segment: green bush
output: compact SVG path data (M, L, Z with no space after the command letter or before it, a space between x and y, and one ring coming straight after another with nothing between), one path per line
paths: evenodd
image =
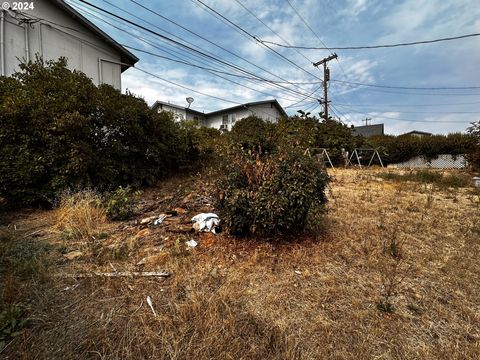
M471 166L476 170L480 170L480 121L476 121L478 122L472 123L472 126L468 128L468 131L469 135L473 137L474 141L474 145L472 150L468 155L468 160Z
M328 177L322 168L320 163L313 158L303 155L303 150L289 149L272 154L261 156L255 152L238 152L230 156L231 160L218 183L217 204L223 222L230 233L238 235L246 235L253 234L264 235L287 234L303 230L305 226L309 212L313 209L318 209L326 203L325 189Z
M376 136L369 138L368 141L371 146L379 149L383 160L386 164L406 161L416 156L422 156L428 159L432 159L442 154L461 155L472 153L475 147L475 142L473 136L459 133L445 135L438 135L419 137L408 135L394 136L390 135Z
M21 70L10 78L0 77L0 195L12 203L21 205L42 204L51 205L57 195L65 189L95 188L102 191L129 185L136 187L149 184L177 169L182 162L191 161L189 144L184 142L183 129L166 113L159 114L149 108L145 101L130 94L124 95L111 86L103 85L97 88L85 74L67 69L65 59L45 62L38 57L36 61L21 65Z
M129 185L126 187L120 187L114 191L105 194L103 203L108 219L113 220L126 220L132 217L134 213L134 198L136 194Z
M237 121L233 126L229 135L233 144L238 144L245 150L253 150L258 152L267 153L274 151L275 147L272 136L273 134L273 129L275 125L269 122L263 120L255 116L250 116Z
M279 147L311 148L327 148L332 162L336 165L343 163L342 149L351 152L356 147L360 146L363 142L363 138L353 136L350 128L338 121L333 119L325 120L320 120L314 117L300 118L302 117L289 117L291 118L281 119L276 126L276 138Z

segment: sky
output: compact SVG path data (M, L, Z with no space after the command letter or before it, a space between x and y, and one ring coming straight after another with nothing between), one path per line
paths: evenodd
M140 61L122 74L122 88L142 97L151 105L158 99L187 107L186 97L194 97L192 109L208 112L248 102L277 99L290 116L301 110L317 116L322 109L319 100L323 99L323 68L312 65L335 52L339 57L328 62L330 77L328 93L330 114L346 124L358 126L365 123L365 118L370 118L369 124L385 123L386 134L399 134L414 130L443 134L466 131L471 122L480 120L480 89L441 89L437 88L480 87L480 36L428 44L389 48L334 51L333 47L343 47L403 43L480 33L480 5L477 0L203 0L136 0L88 0L94 4L155 32L158 36L94 9L76 0L67 0L68 3L137 56ZM327 47L329 50L285 48L271 43L309 47Z

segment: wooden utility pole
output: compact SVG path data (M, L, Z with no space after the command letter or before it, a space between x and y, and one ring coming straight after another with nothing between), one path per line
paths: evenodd
M324 117L327 121L328 119L328 88L327 84L330 79L330 71L328 67L327 66L327 62L331 60L335 59L338 57L335 53L330 56L319 61L313 64L316 68L317 67L322 64L323 64L324 76L323 86L324 90Z
M365 121L365 126L368 126L368 122L372 120L371 118L366 117L364 121Z

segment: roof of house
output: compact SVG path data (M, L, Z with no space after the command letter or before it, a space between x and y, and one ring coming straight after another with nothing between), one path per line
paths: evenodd
M368 137L378 135L384 135L384 124L373 124L375 125L357 126L352 128L352 132L356 135L360 135L366 137Z
M196 110L178 105L166 102L160 101L157 100L152 106L152 109L157 109L160 105L164 105L182 110L184 110L187 112L198 115L205 116L206 114Z
M122 72L135 64L139 59L133 54L117 42L111 37L99 28L73 8L62 0L50 0L67 13L74 19L81 23L116 50L120 53L122 63L121 68Z
M418 135L431 136L432 134L432 133L420 131L415 130L408 132L401 135Z
M153 110L157 108L161 105L165 105L188 111L194 114L197 114L205 116L209 116L221 114L230 112L235 110L248 108L250 106L268 104L273 104L283 116L287 116L285 111L278 102L279 101L275 100L269 100L253 102L242 104L237 105L232 107L219 110L208 113L203 113L195 110L170 103L165 102L161 101L156 101L152 106Z
M228 112L239 109L244 109L249 107L250 106L260 105L267 104L273 104L281 114L283 116L288 116L284 109L281 106L276 99L272 99L274 100L268 100L253 102L246 103L244 104L240 104L232 107L219 110L211 112L207 114L208 116L222 114L220 113Z

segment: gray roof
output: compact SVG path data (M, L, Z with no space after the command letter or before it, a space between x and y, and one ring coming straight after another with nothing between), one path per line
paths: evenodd
M215 111L208 113L203 113L192 109L169 103L161 101L156 101L152 106L153 110L154 109L158 108L161 104L173 107L180 109L184 109L190 112L195 114L199 114L205 116L217 115L222 113L234 111L234 110L247 108L250 106L266 104L273 104L279 111L283 116L287 116L286 112L281 106L276 99L272 99L274 100L269 100L253 102L238 105L228 108Z
M357 126L352 128L353 135L368 137L379 135L384 135L384 124L373 124L375 125Z
M415 130L408 132L401 135L416 135L431 136L432 134L432 133L420 131Z
M129 65L121 65L122 72L135 64L139 59L133 54L129 51L107 34L95 25L72 7L66 3L62 0L50 0L67 13L74 19L81 23L116 50L120 53L121 57L121 62Z
M166 102L161 101L157 101L152 105L152 109L156 110L160 105L164 105L172 107L179 109L184 110L187 112L197 115L205 116L206 114L196 110L182 106Z
M247 108L250 106L266 104L273 104L278 110L281 114L283 116L288 116L285 111L281 106L276 99L272 99L274 100L268 100L253 102L246 103L244 104L240 104L229 108L223 109L208 113L208 116L221 114L221 113L233 111L234 110Z

